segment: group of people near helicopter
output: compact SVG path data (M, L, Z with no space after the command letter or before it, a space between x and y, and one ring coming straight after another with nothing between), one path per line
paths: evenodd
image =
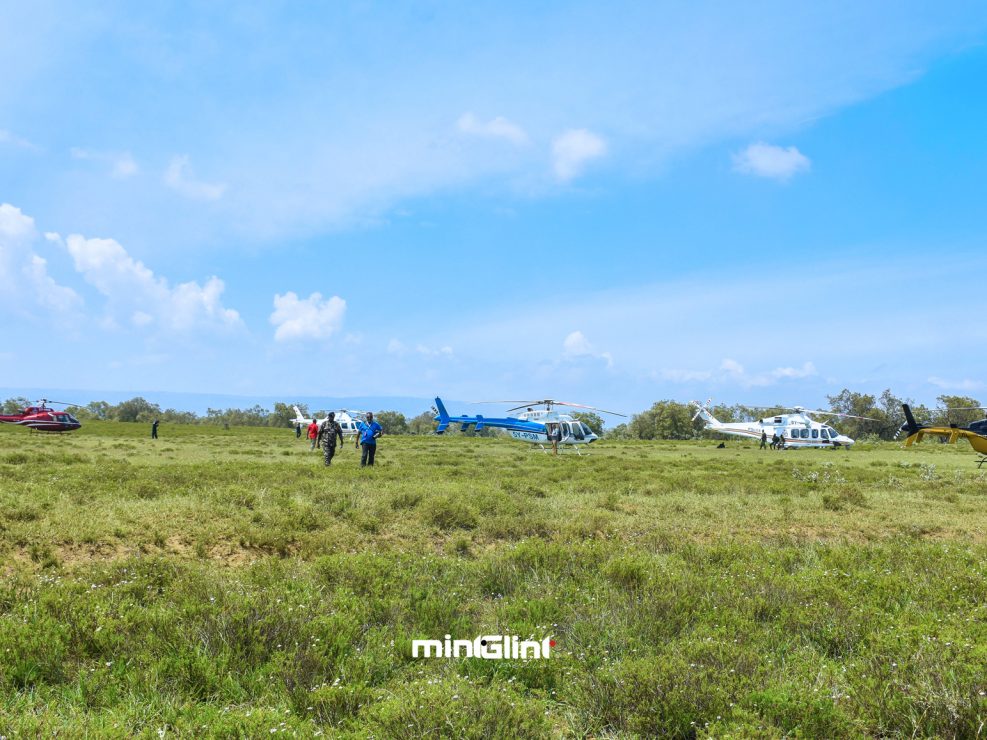
M322 448L325 467L329 466L336 453L337 440L341 444L344 440L342 428L335 418L335 412L330 412L325 420L320 423L314 418L308 426L307 435L311 443L310 449L315 450L318 445ZM362 449L360 466L365 467L374 465L377 445L377 441L383 433L383 429L379 422L375 421L372 412L367 412L365 421L357 421L356 447ZM296 435L300 437L301 429L300 424L296 429Z

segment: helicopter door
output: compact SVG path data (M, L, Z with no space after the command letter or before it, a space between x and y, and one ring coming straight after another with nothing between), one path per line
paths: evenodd
M561 424L562 432L562 436L564 440L572 436L572 433L570 425L568 422L562 422Z
M572 433L576 440L584 440L585 436L581 425L579 421L575 421L571 423Z

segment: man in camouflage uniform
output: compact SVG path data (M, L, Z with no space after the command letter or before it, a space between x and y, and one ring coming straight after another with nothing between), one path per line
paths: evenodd
M322 445L325 466L329 466L336 450L336 441L343 442L343 436L341 427L335 420L335 416L334 412L330 412L326 421L319 428L317 441Z

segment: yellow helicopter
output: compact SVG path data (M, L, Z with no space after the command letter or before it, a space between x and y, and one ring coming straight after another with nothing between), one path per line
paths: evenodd
M903 403L903 410L907 421L898 432L906 432L905 446L908 447L925 436L930 435L947 438L948 444L954 444L961 437L966 438L975 452L979 453L978 469L987 461L987 419L976 421L965 427L961 427L955 424L944 425L938 424L919 424L915 420L909 405ZM987 407L970 407L961 409L948 409L951 410L981 410Z

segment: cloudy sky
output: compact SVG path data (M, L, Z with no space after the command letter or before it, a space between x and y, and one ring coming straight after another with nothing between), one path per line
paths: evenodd
M979 311L987 267L987 5L977 2L538 3L334 3L312 8L294 3L3 2L0 8L0 376L4 387L271 394L446 396L459 399L551 396L634 411L660 398L817 404L841 388L896 391L927 402L945 391L987 396L987 331Z

